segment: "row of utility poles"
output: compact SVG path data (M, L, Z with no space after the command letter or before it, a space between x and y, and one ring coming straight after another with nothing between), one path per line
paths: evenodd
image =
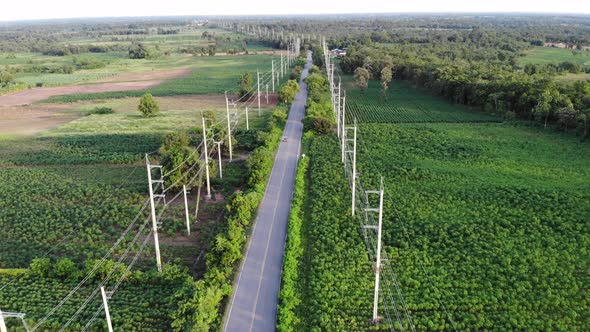
M165 174L162 166L151 162L147 153L145 156L148 181L148 186L150 213L157 268L158 272L162 272L162 262L159 244L158 231L161 225L156 212L159 201L166 203ZM216 147L218 157L219 177L223 178L221 146L226 140L228 145L229 162L233 162L233 150L231 136L232 130L232 121L235 121L233 128L237 124L238 112L237 103L229 100L226 91L225 95L226 105L226 119L227 131L226 136L218 141L211 139L203 114L201 114L203 157L207 191L206 198L211 199L211 193L208 144L212 142ZM269 104L269 83L274 94L281 81L287 74L299 52L300 39L290 41L286 54L280 53L280 66L275 66L275 59L271 63L270 81L264 82L260 72L257 72L256 97L258 104L258 116L261 116L261 105L262 87L266 87L266 104ZM11 318L16 318L21 320L26 332L35 331L27 325L24 313L5 312L0 310L0 332L8 332L4 319ZM105 313L108 331L112 332L113 330L108 303L114 292L105 290L104 286L99 286L102 298L102 303ZM191 225L188 203L188 194L190 190L185 183L182 188L184 198L185 218L188 236L190 235ZM249 130L249 109L247 105L245 109L246 121L246 129ZM234 107L234 120L230 115L230 105Z
M326 70L330 86L331 95L334 114L336 118L337 132L341 148L341 160L344 165L346 170L350 169L350 178L352 190L351 201L351 213L354 217L356 213L356 207L359 202L364 206L362 211L367 219L369 213L376 213L378 217L376 225L364 225L364 229L375 230L377 237L375 266L374 270L375 276L373 310L372 320L375 324L382 319L378 314L380 278L380 274L382 261L381 256L383 207L384 187L382 177L379 189L375 190L368 190L363 193L366 197L365 201L358 202L356 196L358 176L357 171L357 139L358 125L355 118L352 126L347 126L346 121L346 96L345 92L342 88L342 83L339 77L336 84L335 66L335 62L328 49L325 37L322 37L321 42L323 51ZM378 204L375 208L369 205L373 200L368 197L373 195L378 195Z

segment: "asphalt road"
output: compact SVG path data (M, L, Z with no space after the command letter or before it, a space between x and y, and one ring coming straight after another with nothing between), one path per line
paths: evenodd
M302 74L300 83L301 91L297 94L291 107L283 135L288 137L287 141L280 143L273 167L251 236L247 251L240 270L225 320L223 331L229 332L238 331L275 331L278 299L281 279L283 256L289 214L297 165L300 153L300 145L303 128L301 121L304 115L307 96L307 87L303 80L308 75L308 71L311 65L311 53L308 53L308 61Z

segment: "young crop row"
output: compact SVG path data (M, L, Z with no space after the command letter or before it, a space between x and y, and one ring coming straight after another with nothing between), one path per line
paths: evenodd
M583 272L590 263L586 249L590 243L590 200L588 180L590 173L584 165L590 164L590 149L575 140L528 129L496 124L362 124L359 141L366 142L359 150L359 168L364 182L377 186L377 180L368 174L382 174L386 179L385 212L383 234L384 247L396 268L401 287L417 330L441 331L453 329L452 320L457 330L556 330L583 331L587 326L590 304L584 285L590 284L590 276Z
M369 320L371 316L372 300L372 269L358 227L358 223L350 215L349 191L348 182L344 176L338 154L333 152L338 150L337 140L332 135L314 137L309 152L308 190L304 204L305 210L301 226L299 248L297 248L297 238L290 238L287 249L290 255L300 250L298 267L296 275L289 267L288 274L295 277L296 284L288 283L283 286L281 296L281 314L279 318L279 330L285 331L361 331L370 329ZM290 237L296 236L290 225Z
M387 93L387 98L383 97L380 91L378 82L370 81L367 89L362 93L351 81L344 85L349 87L348 93L350 97L346 99L347 116L350 121L356 117L359 122L364 123L426 123L447 122L451 123L458 122L499 122L500 118L487 114L475 109L469 109L461 105L453 105L443 98L431 95L421 90L411 87L406 82L394 81ZM346 81L351 79L345 77Z
M439 109L432 109L416 104L403 107L397 106L392 103L385 103L379 100L369 99L360 96L360 98L350 98L347 102L347 115L350 120L354 118L363 123L419 123L423 122L427 123L432 122L466 123L471 122L498 122L499 119L483 113L474 113L457 111L451 112ZM445 100L440 102L447 103Z

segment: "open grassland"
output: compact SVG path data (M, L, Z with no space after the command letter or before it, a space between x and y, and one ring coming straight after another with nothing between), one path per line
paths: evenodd
M586 51L580 51L567 49L548 47L533 47L533 48L525 52L525 56L518 59L519 64L523 65L530 64L558 64L567 61L575 63L579 65L585 65L590 66L590 52Z
M270 48L255 42L247 43L243 42L244 36L217 29L195 29L185 28L177 34L165 35L152 34L148 35L106 35L95 38L81 38L68 41L67 46L110 46L113 50L100 53L85 53L60 56L44 55L40 53L0 53L0 66L11 69L15 74L15 82L34 87L37 83L46 86L57 86L92 82L99 79L116 75L123 72L136 71L144 71L182 67L184 63L190 62L191 54L201 49L206 49L210 46L215 46L217 53L224 54L230 52L253 52L266 51ZM152 59L129 59L126 50L133 43L142 43L157 55ZM100 68L78 68L78 64L86 62L101 63ZM60 71L65 65L74 69L74 73L64 73ZM217 40L203 36L203 32L223 38ZM56 42L55 47L64 46Z
M347 110L348 122L352 122L355 117L360 123L390 123L413 122L498 122L499 118L482 112L474 108L470 108L460 105L453 105L441 97L428 94L418 89L414 88L406 82L397 80L393 81L387 93L387 98L382 97L379 81L370 80L368 89L363 92L355 85L352 76L345 76L343 85L347 92L346 106Z

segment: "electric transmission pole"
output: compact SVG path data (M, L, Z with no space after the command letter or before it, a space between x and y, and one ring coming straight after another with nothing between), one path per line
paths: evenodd
M274 60L272 60L271 63L271 71L272 79L271 77L272 83L272 88L273 94L275 91L275 73L274 64ZM259 81L259 78L258 79Z
M346 122L345 121L345 108L343 108L341 112L342 114L341 128L342 128L341 142L342 148L342 162L346 161L345 160L345 153L344 155L345 147L345 139L346 135L345 126ZM345 100L346 96L344 96L343 101L343 105L345 105Z
M379 194L379 208L365 208L364 211L367 212L378 212L378 225L367 225L363 227L366 228L376 229L377 233L377 243L376 254L375 275L374 299L373 314L373 318L372 316L373 323L377 323L381 319L378 315L378 304L379 288L380 278L381 256L381 245L382 229L383 209L384 187L383 181L383 177L381 177L380 186L380 190L366 191L367 199L369 194Z
M151 214L153 234L154 236L154 243L156 255L156 259L158 272L162 272L162 268L160 252L158 237L158 223L156 213L156 209L154 199L156 196L161 198L165 197L165 194L160 194L158 195L154 194L153 183L161 183L162 187L164 184L163 175L160 180L152 180L152 168L159 168L161 173L163 172L161 165L151 165L149 161L148 154L145 155L146 161L150 201Z
M185 208L186 225L187 229L187 235L190 235L190 221L188 205L187 192L187 190L186 185L183 185L184 202Z
M260 93L261 95L260 88L260 74L257 70L257 93L258 111L260 115L261 102L260 99Z
M249 122L248 107L245 108L246 120L246 125L248 131L249 129Z
M227 91L225 91L226 106L227 124L228 133L229 161L232 162L233 160L232 142L231 133L230 115L229 112L229 103L227 95Z
M4 314L0 309L0 332L7 332L7 328L5 324L4 318Z
M283 57L284 57L282 53L281 52L280 65L281 68L280 73L280 78L282 79L284 75L284 62Z
M210 182L209 173L209 162L208 158L207 139L205 121L204 117L202 117L203 140L204 153L205 159L206 182L207 186L207 194L206 198L209 199L211 198ZM227 96L226 99L227 101Z
M222 141L218 141L220 142L215 142L217 145L218 156L219 170L219 175L221 179L222 177L222 164L221 147Z
M103 286L101 286L100 291L101 289L102 298L105 312L108 330L109 332L113 332L113 331L110 314L107 299L111 299L110 298L112 294L111 292L106 293Z
M266 103L268 106L269 100L269 86L267 82L266 87Z
M30 328L24 319L25 315L24 313L18 313L2 311L0 309L0 332L8 332L7 327L5 323L5 318L16 318L20 319L25 329L25 331L30 332L31 330Z
M356 161L357 139L357 123L355 118L354 127L345 127L345 131L353 130L353 139L345 139L346 145L347 150L344 152L352 154L352 215L355 216L355 197L356 191L355 193L356 185ZM349 150L348 143L352 141L352 150Z

